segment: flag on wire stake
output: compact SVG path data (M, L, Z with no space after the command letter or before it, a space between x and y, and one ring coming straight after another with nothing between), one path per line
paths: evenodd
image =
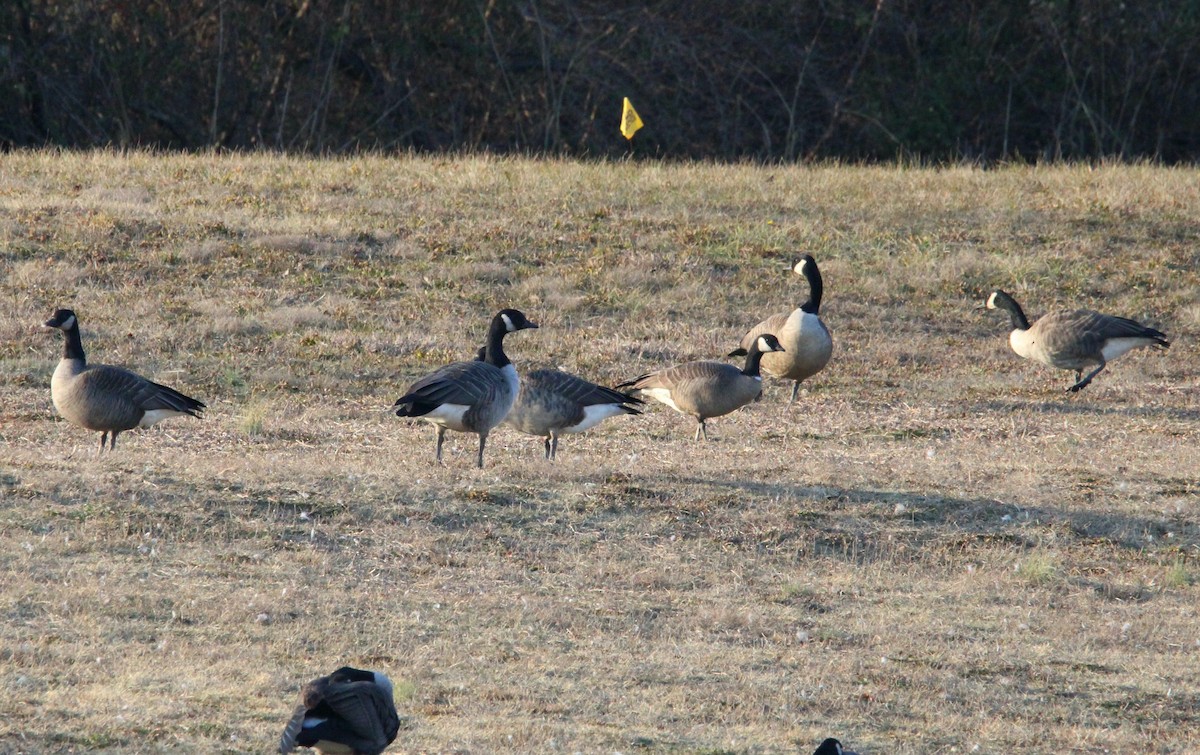
M631 140L636 132L644 126L643 122L634 108L628 97L624 97L621 125L621 132L627 140Z

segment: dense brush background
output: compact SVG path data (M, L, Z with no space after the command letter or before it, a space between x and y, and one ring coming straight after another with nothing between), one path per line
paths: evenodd
M622 96L631 97L647 125L634 142L635 155L769 160L831 157L861 159L905 157L980 161L1110 157L1192 161L1200 157L1200 53L1200 3L1171 0L1061 0L920 2L916 0L795 0L615 2L611 0L449 0L435 4L355 0L10 0L0 6L0 146L123 146L345 152L368 148L438 151L453 149L614 156L629 150L617 131Z

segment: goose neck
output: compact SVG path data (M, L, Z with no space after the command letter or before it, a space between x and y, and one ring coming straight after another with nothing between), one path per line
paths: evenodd
M503 350L503 341L507 331L505 324L501 318L497 317L492 322L489 328L487 340L484 351L484 361L501 368L511 363Z
M742 373L747 376L752 377L759 377L761 374L760 369L763 353L758 347L756 342L748 352Z
M64 331L64 342L63 359L68 360L77 360L82 363L86 363L85 354L82 345L80 332L77 324L73 324L68 330Z
M804 266L803 273L810 286L810 294L809 298L805 303L801 305L800 309L806 312L814 315L818 314L823 294L823 282L822 277L815 263L809 263Z

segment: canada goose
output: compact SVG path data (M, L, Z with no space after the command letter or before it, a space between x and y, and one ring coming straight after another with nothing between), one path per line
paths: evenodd
M102 433L100 447L101 453L110 434L109 449L114 450L118 433L137 427L148 427L168 417L187 415L200 418L206 405L171 388L151 381L122 367L98 364L87 365L76 314L70 309L60 309L43 325L63 331L65 336L63 356L52 375L51 392L53 403L59 414L73 424Z
M1009 312L1013 328L1009 337L1010 346L1018 355L1053 367L1075 371L1077 382L1066 390L1073 392L1083 390L1108 363L1135 348L1153 346L1166 348L1170 345L1165 334L1126 318L1108 315L1085 309L1054 311L1043 316L1031 326L1021 307L1008 293L998 289L992 292L986 302L987 309L1003 309ZM1092 365L1097 367L1084 377L1083 369Z
M641 376L618 385L617 389L628 389L629 394L650 397L680 412L694 417L699 422L694 440L698 441L702 433L708 441L705 419L727 414L757 399L761 394L760 361L765 354L784 350L774 334L760 334L751 345L742 371L725 363L710 361L693 361Z
M353 753L357 755L378 755L396 738L400 723L394 703L392 683L385 674L345 666L326 676L311 680L302 690L300 700L281 737L279 751L283 755L290 753L298 746L314 748L323 753Z
M818 747L812 755L857 755L857 753L844 749L840 741L834 738L826 738Z
M810 254L805 254L792 269L807 279L810 289L809 299L790 313L777 313L757 324L744 336L739 347L727 356L745 356L754 340L763 333L775 333L786 352L766 354L762 360L762 370L777 378L795 380L790 401L796 402L801 382L822 370L830 360L833 345L830 332L818 315L823 291L823 281L815 260Z
M440 463L445 430L479 434L477 466L482 468L485 443L489 432L508 415L519 389L519 379L515 368L504 353L503 340L506 334L523 329L539 327L516 309L504 309L493 318L489 327L484 361L460 361L445 366L423 377L409 387L407 391L393 406L398 416L424 419L434 424L437 432L436 459Z

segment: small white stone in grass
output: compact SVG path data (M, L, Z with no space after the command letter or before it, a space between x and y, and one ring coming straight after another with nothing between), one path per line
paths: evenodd
M799 630L796 634L796 640L802 643L806 643L810 641L810 635L808 631L803 630Z
M907 510L907 506L902 503L897 503L894 507L894 514L898 515L903 513Z
M936 456L936 452L934 448L930 448L925 451L925 455L928 460L932 460Z
M309 520L311 517L311 512L305 511L301 511L299 516L300 520L305 521Z
M1121 633L1124 634L1128 633L1131 628L1131 622L1125 622L1121 628Z
M271 623L271 615L266 612L260 612L256 617L255 622L261 624L267 624Z
M1001 517L1001 521L1004 522L1009 522L1013 520L1013 519L1012 515L1006 514Z

